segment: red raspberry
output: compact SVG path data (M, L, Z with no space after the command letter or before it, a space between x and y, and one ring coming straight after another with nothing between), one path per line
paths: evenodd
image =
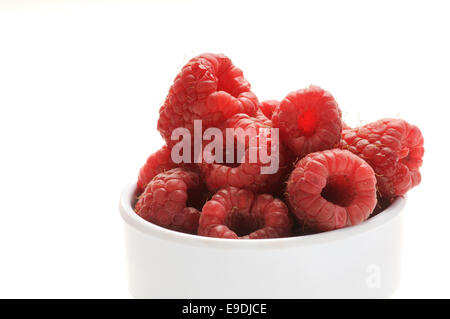
M292 225L289 215L288 209L282 201L267 194L256 194L248 190L240 189L233 187L228 187L220 190L204 205L200 219L198 233L199 235L212 237L236 239L255 239L285 237L289 235Z
M274 112L277 107L279 106L280 102L276 100L267 100L260 103L260 109L265 116L269 119L271 119Z
M174 163L171 158L171 151L167 146L163 146L161 149L152 154L148 157L146 162L139 172L137 184L139 194L144 190L147 184L158 174L165 171L178 167L178 164Z
M230 59L221 54L205 53L190 60L176 77L163 105L160 110L160 117L158 121L158 129L168 145L173 146L177 141L170 140L173 129L184 127L193 132L194 120L202 120L203 131L210 127L220 126L228 118L237 113L245 113L254 116L259 103L255 95L251 92L249 83L243 76L242 71L233 65Z
M140 195L135 208L136 213L141 217L148 221L160 226L177 231L189 233L196 233L200 214L199 210L204 202L202 185L199 178L198 174L181 168L176 168L157 175L150 181L145 189L144 193Z
M336 102L330 93L317 86L310 86L310 87L289 93L281 102L272 115L273 126L279 128L282 141L298 156L302 157L312 152L333 148L338 146L341 136L342 123L341 120L341 112Z
M180 167L197 172L198 172L198 167L194 164L186 163L182 163L178 164L172 161L171 155L171 151L166 144L159 150L152 154L148 157L146 162L139 172L137 184L138 193L142 193L146 186L152 179L153 177L162 172L175 168Z
M289 205L299 221L309 228L320 231L325 231L358 224L367 219L373 210L377 202L376 191L376 179L373 169L362 159L348 151L333 149L309 154L298 162L288 181L287 188L287 197Z
M362 158L371 165L375 172L377 177L377 186L380 193L383 197L391 198L404 195L410 189L420 183L421 179L421 175L419 169L422 164L422 158L424 154L424 140L419 128L401 119L382 119L359 128L343 130L341 148L348 150Z
M237 143L244 143L245 149L245 157L242 163L237 162L236 157L234 163L226 163L225 159L220 163L207 163L203 162L199 166L209 190L214 191L229 186L248 189L257 192L273 192L280 188L288 166L288 156L283 146L273 140L270 134L266 136L258 134L253 138L256 138L255 148L246 140L239 136L235 136L235 156ZM270 120L259 118L254 118L244 114L236 114L227 121L228 128L247 130L253 127L257 134L260 128L270 128ZM269 155L272 144L278 149L278 169L273 174L262 174L261 170L264 166L268 167L271 163L263 163L260 157L257 158L257 162L250 161L250 154L254 152L256 147L256 152L267 145Z

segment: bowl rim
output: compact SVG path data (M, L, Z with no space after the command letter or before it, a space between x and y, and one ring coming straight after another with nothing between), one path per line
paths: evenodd
M126 224L142 233L164 240L171 241L180 244L219 248L220 247L238 249L265 249L305 245L324 244L341 240L367 233L390 223L399 217L406 204L407 200L406 196L396 198L392 204L382 212L358 225L343 228L316 234L282 238L250 240L237 240L207 237L179 232L167 229L149 222L145 220L136 214L132 206L136 199L136 180L132 180L122 191L119 203L119 210L122 218Z

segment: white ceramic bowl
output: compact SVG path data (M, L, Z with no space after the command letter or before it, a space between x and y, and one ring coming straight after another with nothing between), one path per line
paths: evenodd
M120 200L120 212L124 222L128 270L129 291L134 297L141 298L325 298L383 298L391 296L399 284L402 235L402 211L406 202L406 198L399 198L383 212L359 225L314 235L276 239L246 240L237 240L210 238L175 232L152 224L139 217L133 210L135 199L135 182L131 182L124 190Z

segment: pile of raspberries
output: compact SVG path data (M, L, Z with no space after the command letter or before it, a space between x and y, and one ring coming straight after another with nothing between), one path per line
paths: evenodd
M358 224L386 208L396 197L404 195L421 181L420 169L424 152L424 141L419 128L401 119L385 118L357 128L348 127L342 120L341 110L332 95L318 86L312 86L289 93L282 101L258 101L243 73L226 55L206 53L191 59L176 77L159 112L158 129L167 144L149 156L139 173L137 185L138 198L134 209L138 215L149 222L172 230L204 236L235 239L255 239L289 237L332 230ZM174 163L170 151L176 142L170 138L174 129L183 127L193 134L195 120L202 120L202 130L213 127L223 130L227 128L267 127L279 129L279 169L272 174L261 174L261 162L224 163L201 161L197 163Z

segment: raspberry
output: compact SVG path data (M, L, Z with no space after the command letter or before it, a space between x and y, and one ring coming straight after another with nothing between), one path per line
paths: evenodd
M283 146L272 140L272 136L269 133L267 136L259 134L259 128L270 128L270 120L259 118L254 118L244 114L236 114L227 121L227 127L237 129L247 130L253 127L257 133L255 145L250 144L240 136L235 136L235 156L236 154L236 145L240 144L244 144L245 150L245 156L240 164L235 157L234 163L228 163L224 160L220 163L201 163L199 166L209 190L214 191L229 186L248 189L257 192L273 192L280 188L288 166L287 154ZM272 145L278 149L278 168L274 173L268 174L262 174L261 169L270 165L270 163L262 163L260 156L257 157L255 162L250 161L250 155L257 152L262 148L267 148L269 155Z
M308 228L319 231L331 230L358 224L367 219L373 210L377 202L376 191L376 179L373 169L362 159L348 151L334 149L309 154L299 161L288 180L287 189L287 197L289 205L298 220Z
M235 239L256 239L285 237L289 235L292 225L289 215L288 209L282 201L267 194L256 194L251 191L232 187L228 187L220 190L204 205L200 219L198 233L199 235L213 237Z
M277 107L279 106L280 102L276 100L267 100L260 103L260 109L265 116L269 119L271 119L274 112Z
M424 140L419 128L401 119L391 119L387 118L371 123L359 128L343 130L342 137L342 144L341 148L348 150L359 156L371 165L375 172L377 177L377 186L380 193L383 197L391 198L404 195L410 189L420 183L421 179L421 175L419 169L422 164L422 158L424 154Z
M177 141L171 141L171 134L174 129L183 127L189 129L192 134L194 120L202 120L203 131L210 127L219 126L229 117L238 113L245 113L254 116L259 103L255 95L251 92L249 83L243 76L242 71L233 65L230 59L221 54L205 53L190 60L176 77L160 110L160 117L158 121L158 129L168 145L173 146Z
M139 194L144 190L147 184L151 181L153 177L162 172L178 167L178 164L174 163L171 158L171 152L169 148L165 145L159 150L152 154L148 157L146 162L139 172L137 184Z
M289 93L275 110L272 116L273 126L279 128L282 141L298 156L302 157L312 152L333 148L338 146L341 136L342 125L341 118L341 112L336 102L330 93L317 86L310 86L310 87Z
M174 162L171 157L171 151L166 144L159 150L152 154L148 157L146 162L139 172L137 184L138 193L142 193L146 186L152 179L153 177L162 172L175 168L180 167L197 172L198 172L198 167L191 163L182 163L178 164Z
M197 173L180 168L176 168L157 175L150 181L145 189L144 193L140 195L135 207L135 210L138 215L148 221L160 226L177 231L189 233L195 233L197 229L200 215L199 210L204 202L202 185Z

